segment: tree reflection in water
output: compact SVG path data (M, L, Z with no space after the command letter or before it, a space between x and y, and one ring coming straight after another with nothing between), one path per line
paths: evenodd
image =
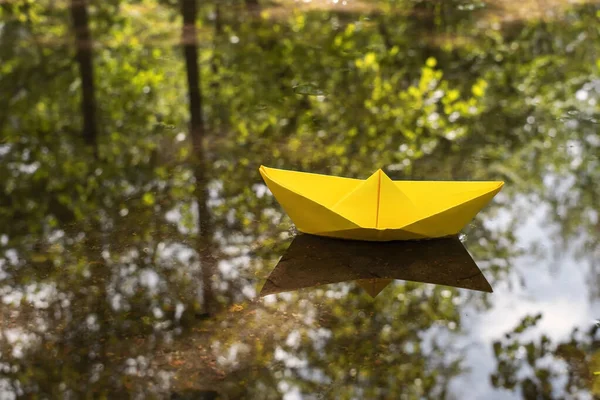
M467 310L484 315L497 299L492 295L412 282L395 282L374 300L357 286L344 283L257 299L257 292L290 242L290 223L255 173L261 163L292 169L357 177L382 166L393 179L502 179L508 183L501 197L465 230L465 243L492 284L525 280L513 263L524 252L542 260L531 267L536 278L548 276L548 262L513 233L528 222L533 209L546 211L544 229L553 236L556 252L575 251L586 269L590 309L597 305L600 282L598 234L599 120L598 5L566 5L553 1L541 13L528 2L380 1L294 7L279 1L199 1L193 18L193 1L42 1L0 2L0 342L0 392L34 398L77 397L280 398L284 393L339 398L453 398L451 384L479 366L467 364L460 341L475 334L464 322ZM518 397L553 398L600 395L598 331L596 326L572 327L572 336L554 340L536 327L548 317L532 315L488 343L495 357L488 393L507 388ZM547 366L546 359L564 366L562 373ZM501 10L513 10L506 19Z

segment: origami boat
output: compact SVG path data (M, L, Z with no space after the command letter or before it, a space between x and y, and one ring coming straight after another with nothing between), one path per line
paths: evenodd
M261 166L259 170L267 186L300 231L309 234L346 239L374 241L409 240L436 238L457 235L500 190L505 182L498 181L393 181L380 169L364 180L277 169Z

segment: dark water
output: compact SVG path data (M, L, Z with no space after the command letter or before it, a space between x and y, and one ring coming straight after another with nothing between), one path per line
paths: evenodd
M589 2L575 5L560 1L418 1L414 0L208 1L171 0L49 1L1 0L0 4L0 398L331 399L515 399L589 399L600 396L600 167L600 8ZM474 291L449 281L448 250L431 249L412 261L421 268L411 275L393 275L377 263L363 275L341 276L339 263L317 279L293 268L287 273L272 271L296 235L292 224L261 181L259 165L363 178L382 167L392 179L505 180L503 191L464 231L457 251L466 248L482 273ZM303 288L259 297L265 282ZM321 264L342 259L326 247L319 247ZM348 250L347 265L360 266L360 256Z

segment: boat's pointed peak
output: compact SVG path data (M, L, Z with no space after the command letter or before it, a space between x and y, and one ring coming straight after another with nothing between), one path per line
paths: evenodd
M388 177L386 173L380 168L379 168L368 178L371 178L376 176L378 177L384 175L382 176Z

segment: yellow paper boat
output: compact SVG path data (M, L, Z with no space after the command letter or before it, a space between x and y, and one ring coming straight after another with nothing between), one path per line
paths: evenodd
M375 241L410 240L445 237L458 234L501 189L505 182L498 181L393 181L380 169L364 180L277 169L261 166L259 171L270 190L300 231L309 234L346 239Z

